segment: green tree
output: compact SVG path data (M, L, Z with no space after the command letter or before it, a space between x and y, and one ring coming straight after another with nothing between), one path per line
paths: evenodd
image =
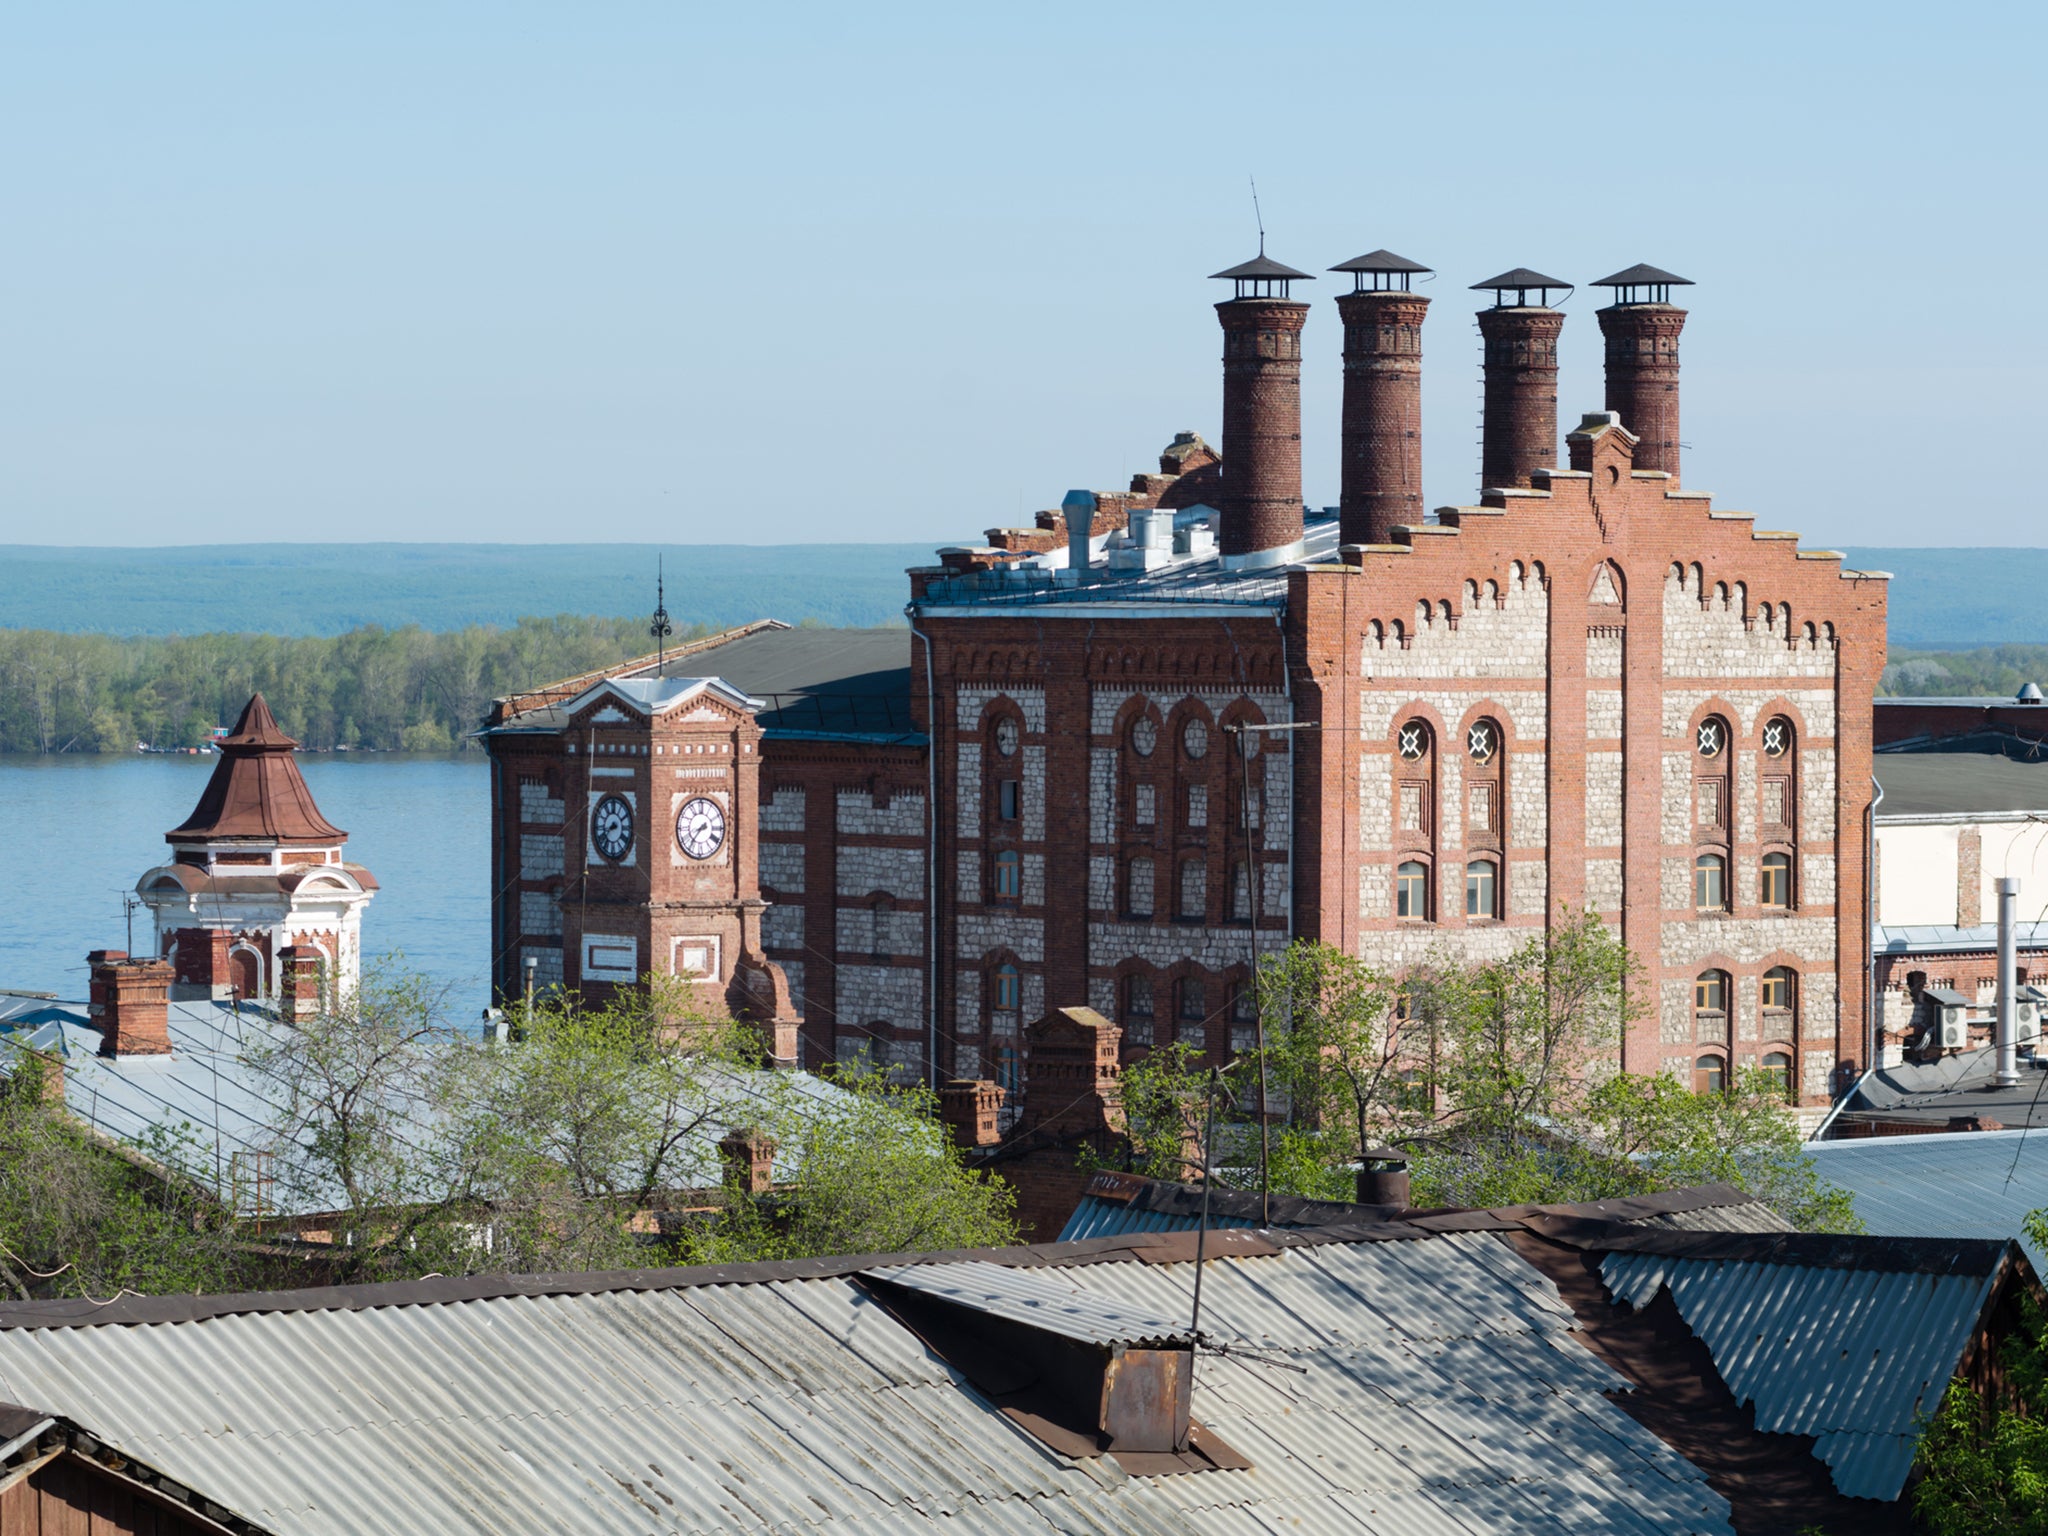
M2031 1293L2020 1297L2020 1326L2000 1344L2001 1388L1983 1399L1960 1378L1952 1382L1925 1429L1917 1460L1919 1475L1911 1496L1919 1523L1933 1536L2048 1536L2048 1317ZM2048 1208L2030 1213L2025 1227L2036 1246L2048 1246Z
M235 1289L250 1272L233 1226L196 1170L190 1129L164 1129L141 1151L114 1146L95 1137L43 1094L44 1074L57 1068L22 1052L0 1086L0 1285L19 1299L113 1295L124 1290L148 1294Z
M719 1220L692 1238L687 1254L698 1262L794 1258L836 1254L926 1251L1011 1244L1017 1240L1010 1187L967 1167L937 1113L937 1100L924 1085L891 1083L884 1075L870 1073L839 1076L837 1095L819 1096L788 1079L761 1105L755 1124L777 1141L778 1159L793 1168L789 1182L768 1198L751 1197L728 1183Z

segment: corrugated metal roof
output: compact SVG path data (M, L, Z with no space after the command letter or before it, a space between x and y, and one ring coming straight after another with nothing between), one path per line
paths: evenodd
M1863 1138L1807 1145L1825 1179L1849 1191L1866 1229L1878 1234L2021 1239L2037 1272L2048 1275L2048 1252L2024 1236L2024 1217L2048 1202L2048 1134L2039 1129Z
M1957 1275L1688 1259L1664 1254L1609 1253L1600 1271L1615 1301L1641 1309L1667 1288L1685 1323L1707 1348L1737 1403L1753 1404L1760 1432L1812 1434L1840 1492L1851 1497L1896 1500L1910 1470L1922 1415L1932 1412L1960 1361L1999 1274Z
M1022 1323L1045 1332L1099 1345L1189 1342L1192 1336L1189 1312L1184 1309L1173 1315L1102 1300L1067 1282L1063 1271L1024 1270L985 1261L940 1265L897 1265L867 1271L869 1278L908 1289L976 1311Z
M198 1321L0 1330L0 1397L66 1415L125 1452L286 1536L434 1532L978 1531L1141 1533L1373 1532L1394 1535L1729 1532L1728 1507L1698 1472L1601 1395L1623 1383L1571 1337L1572 1316L1547 1280L1488 1232L1395 1243L1332 1244L1212 1261L1204 1274L1204 1329L1231 1341L1257 1341L1304 1370L1299 1374L1235 1355L1201 1357L1193 1410L1254 1469L1146 1479L1053 1454L978 1396L850 1276L213 1317ZM1120 1261L1036 1271L1107 1315L1187 1316L1194 1266ZM987 1290L982 1264L937 1264L930 1274Z

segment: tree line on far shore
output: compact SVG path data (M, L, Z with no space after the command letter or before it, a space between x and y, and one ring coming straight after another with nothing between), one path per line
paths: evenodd
M143 639L0 628L0 754L127 753L141 747L176 748L200 745L217 726L231 725L251 692L262 692L283 727L310 748L434 752L461 749L495 698L648 652L645 619L560 616L439 632L366 626L329 638L230 633ZM677 643L709 633L703 626L678 626Z

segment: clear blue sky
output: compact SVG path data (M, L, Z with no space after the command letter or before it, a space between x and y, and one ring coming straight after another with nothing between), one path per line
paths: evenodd
M1257 173L1273 255L1311 271L1383 245L1440 269L1425 343L1427 491L1434 505L1475 491L1478 357L1468 283L1521 263L1582 282L1642 259L1696 278L1684 351L1687 483L1819 542L2039 545L2044 383L2041 7L1977 5L854 5L411 3L331 6L63 2L0 11L0 543L186 543L243 540L957 540L1147 466L1176 428L1217 435L1220 344L1205 275L1253 252L1246 174ZM1305 455L1310 500L1336 500L1339 334L1327 276L1307 333ZM1594 293L1568 304L1561 415L1601 405Z

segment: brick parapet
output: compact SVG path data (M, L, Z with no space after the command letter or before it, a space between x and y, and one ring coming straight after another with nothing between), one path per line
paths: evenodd
M1227 557L1287 547L1302 539L1300 412L1301 334L1311 306L1297 301L1247 298L1224 301L1216 306L1225 336L1219 549Z
M1687 317L1686 310L1667 304L1626 304L1609 306L1597 312L1605 349L1605 404L1639 440L1634 461L1636 469L1669 473L1674 488L1679 482L1681 448L1680 439L1679 337Z
M1483 343L1482 487L1530 487L1535 470L1555 466L1557 450L1557 343L1565 317L1557 311L1540 306L1500 306L1477 312Z
M1421 468L1421 334L1429 299L1407 292L1383 289L1342 295L1336 300L1344 326L1344 381L1341 441L1340 543L1386 544L1396 525L1420 525L1424 520Z

